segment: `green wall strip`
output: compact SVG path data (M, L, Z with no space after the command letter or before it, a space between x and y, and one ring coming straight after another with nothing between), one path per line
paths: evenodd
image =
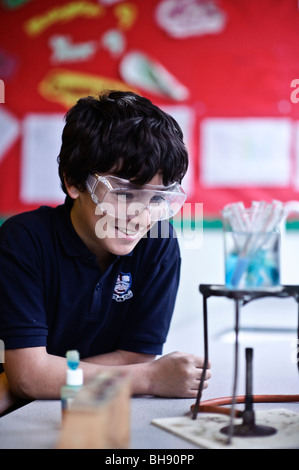
M197 228L210 229L221 229L222 227L222 221L219 219L204 219L203 221L199 221L189 220L185 221L185 224L186 228L190 228L193 230ZM286 228L290 230L299 230L299 220L294 220L290 221L287 221ZM172 222L175 228L182 228L183 221L179 221L179 222L174 220ZM0 226L1 226L5 219L5 217L0 217Z

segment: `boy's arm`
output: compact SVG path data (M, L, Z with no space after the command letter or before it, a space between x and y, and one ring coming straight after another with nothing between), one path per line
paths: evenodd
M122 351L117 351L90 359L90 362L81 361L80 366L83 370L85 383L96 374L107 369L116 368L127 372L131 380L131 388L132 394L148 394L167 397L196 397L202 370L203 360L191 354L179 353L172 353L155 360L150 356ZM5 362L4 367L11 390L14 394L23 398L40 399L58 399L60 395L60 389L65 383L66 362L65 358L48 354L45 347L35 347L10 350L5 351ZM207 379L211 376L208 370ZM142 359L148 361L142 363Z
M65 385L67 364L65 358L58 356L48 354L45 347L33 347L29 348L12 349L5 351L5 361L4 368L10 387L14 394L22 398L53 399L59 398L61 386ZM93 357L95 358L85 359L80 362L80 366L83 370L84 381L86 382L96 374L105 369L117 366L118 368L129 363L129 357L132 362L134 356L136 362L144 362L145 358L139 357L139 354L131 353L133 356L125 357L127 352L122 356L121 352L115 351L116 352Z

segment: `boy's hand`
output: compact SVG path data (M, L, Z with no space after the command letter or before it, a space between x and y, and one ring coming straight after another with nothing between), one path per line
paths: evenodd
M197 395L199 384L203 370L203 358L198 357L191 354L179 352L175 352L166 355L148 364L148 377L150 381L149 388L150 393L157 396L189 398L195 398ZM204 385L205 389L208 385L207 381L211 376L211 372L207 369Z

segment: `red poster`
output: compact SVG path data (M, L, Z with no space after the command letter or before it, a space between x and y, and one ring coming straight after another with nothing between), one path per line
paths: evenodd
M133 89L173 114L182 126L190 156L190 168L183 183L188 194L188 201L203 203L204 217L219 217L219 212L226 203L241 200L248 204L255 199L278 199L284 201L297 199L299 186L299 64L298 57L299 35L299 10L296 0L218 0L90 0L86 1L34 0L2 0L0 11L0 215L4 216L46 204L55 205L64 199L59 186L56 161L65 111L81 96L95 95L103 88Z

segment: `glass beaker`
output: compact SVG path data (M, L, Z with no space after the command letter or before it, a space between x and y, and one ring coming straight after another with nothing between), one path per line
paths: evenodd
M227 288L242 289L271 288L280 285L280 233L278 229L270 232L238 232L234 231L228 226L224 226L225 275L225 284Z

